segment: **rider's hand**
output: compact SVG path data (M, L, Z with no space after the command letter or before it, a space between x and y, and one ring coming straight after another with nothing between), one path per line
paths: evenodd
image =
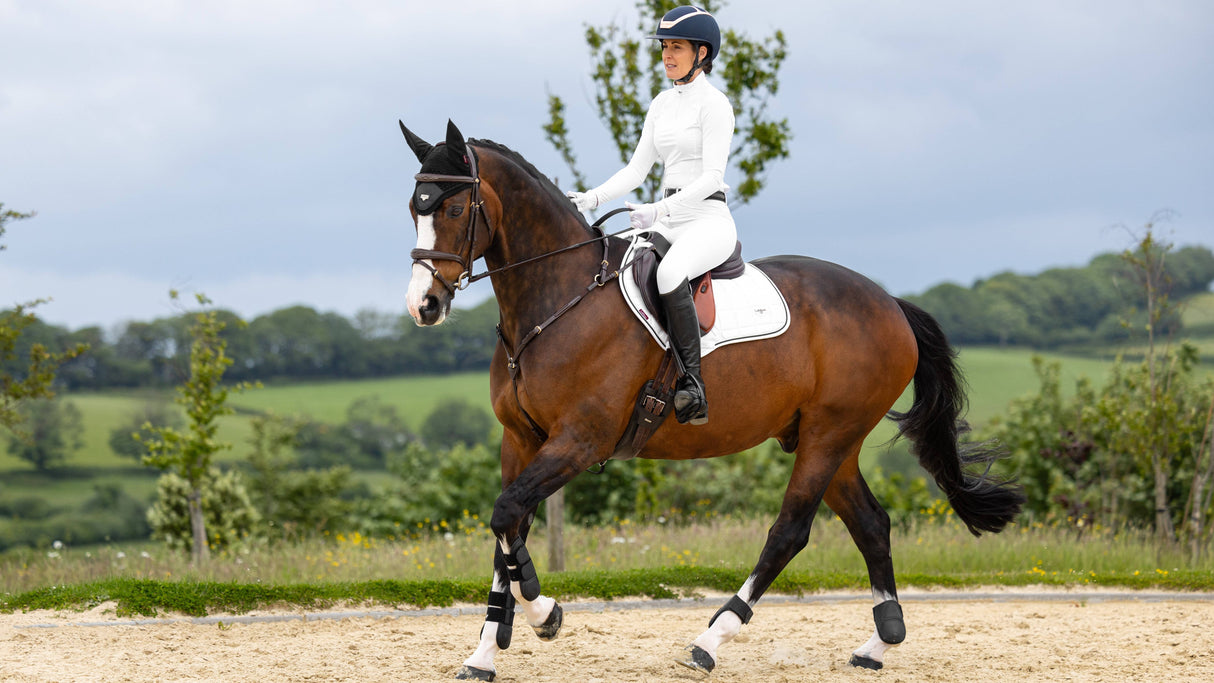
M599 204L597 193L593 191L582 193L583 192L570 191L565 194L573 203L579 212L585 212L597 208Z
M625 206L630 210L630 223L632 229L643 230L650 228L664 214L659 205L655 203L641 204L634 204L630 202L625 202Z

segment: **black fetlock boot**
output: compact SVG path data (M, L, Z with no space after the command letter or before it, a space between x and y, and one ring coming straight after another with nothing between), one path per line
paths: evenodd
M678 381L674 402L676 417L680 423L701 425L707 422L707 404L700 369L700 331L698 319L689 283L685 280L673 292L660 295L666 313L668 334L676 357L680 362L682 375Z

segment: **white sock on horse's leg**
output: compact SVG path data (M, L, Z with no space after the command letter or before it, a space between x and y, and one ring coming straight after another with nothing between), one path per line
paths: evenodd
M695 639L691 645L701 648L711 656L714 662L717 660L717 650L739 634L742 624L741 616L732 611L726 610L719 613L708 629ZM744 584L737 594L737 598L748 604L752 591L753 575Z
M884 642L881 638L879 632L875 629L871 638L853 653L853 657L871 660L882 665L884 656L890 649L898 645ZM896 597L892 594L874 587L872 591L875 607L891 600L896 602Z
M502 649L498 643L498 631L500 623L486 620L481 631L479 645L472 655L463 662L464 666L479 669L485 671L495 672L494 658ZM504 593L509 590L508 582L495 571L493 576L492 587L493 592ZM513 614L509 614L504 617L512 622Z
M695 639L692 644L704 650L716 661L718 648L736 637L740 631L742 624L740 618L732 612L726 611L719 616L708 629Z
M881 638L878 632L874 629L874 633L868 641L853 653L854 657L869 659L878 663L883 663L884 656L888 650L897 646L894 644L885 643Z
M492 672L496 672L494 661L495 657L501 650L497 643L497 631L499 624L492 622L485 622L481 633L479 646L470 657L463 662L464 666Z

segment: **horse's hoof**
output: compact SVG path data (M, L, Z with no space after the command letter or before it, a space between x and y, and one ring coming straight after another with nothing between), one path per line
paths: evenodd
M879 661L863 656L853 654L849 661L849 664L854 667L870 669L871 670L879 670L883 668L883 663Z
M485 670L474 667L467 666L463 666L455 676L456 680L467 680L486 681L490 682L494 681L496 675L494 671Z
M684 650L690 653L685 659L675 660L681 665L693 670L708 674L715 668L715 662L712 656L708 652L696 645L690 645Z
M547 620L541 625L537 627L533 627L537 635L541 640L550 641L556 639L563 624L563 610L558 603L554 603L553 607Z

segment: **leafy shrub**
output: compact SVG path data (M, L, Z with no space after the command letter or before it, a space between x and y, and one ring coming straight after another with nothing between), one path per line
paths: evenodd
M0 498L0 517L8 517L26 520L42 520L50 517L58 512L58 509L45 499L34 495L25 495L9 498Z
M112 451L119 456L130 458L138 462L149 452L146 443L155 439L157 432L153 429L166 427L178 429L184 426L184 420L179 412L168 401L147 401L140 409L130 414L127 420L111 431L108 443ZM152 429L148 429L145 425L150 425Z
M225 550L237 545L249 536L260 519L260 515L252 503L238 473L230 470L222 473L217 467L211 467L202 481L202 509L211 550ZM146 515L154 538L163 540L171 549L189 551L193 545L188 506L189 484L175 473L167 473L158 480L158 498Z
M12 512L9 520L0 520L0 550L20 546L43 548L50 547L55 540L73 544L83 544L146 539L151 529L146 521L147 505L129 495L118 484L108 483L95 486L93 495L77 508L56 507L36 496L0 500L0 517Z
M385 467L390 456L418 439L407 427L394 406L384 403L376 396L358 398L348 408L346 422L338 426L317 422L306 422L298 426L294 440L299 466L307 468L322 468L338 466L348 466L355 469L380 469Z
M887 475L880 467L876 467L866 479L871 492L877 500L890 516L892 527L906 531L913 527L916 521L921 519L920 514L925 510L934 509L942 503L947 505L928 483L926 477L906 475L900 472L894 472Z
M400 479L395 485L367 500L361 501L356 512L356 524L360 532L369 535L393 535L435 530L443 527L440 523L475 518L487 521L491 516L494 502L501 490L500 462L496 453L483 445L469 447L458 445L443 451L432 451L414 442L389 460L389 470Z
M421 436L428 447L437 450L447 449L459 444L466 446L474 446L488 441L494 422L492 417L482 408L472 404L463 398L451 398L439 402L426 419L421 430Z

